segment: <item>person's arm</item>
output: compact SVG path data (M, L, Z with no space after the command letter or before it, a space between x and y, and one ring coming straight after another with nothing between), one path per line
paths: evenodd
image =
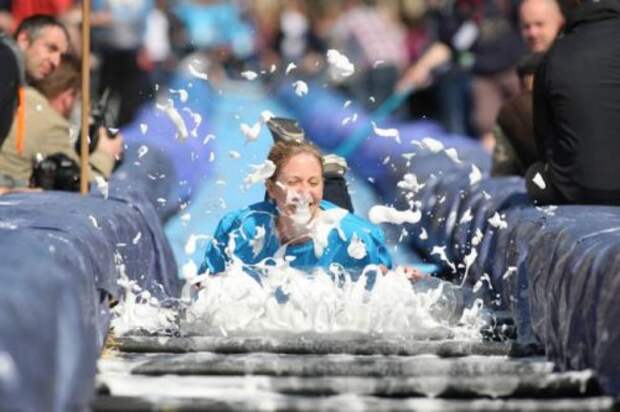
M430 83L433 70L450 61L452 57L452 51L447 45L438 41L431 45L427 51L408 69L396 85L396 91L402 92L413 87L422 87Z
M107 178L111 175L117 160L119 160L124 150L124 142L123 137L120 133L116 136L114 138L110 137L107 131L103 126L99 130L99 138L97 147L90 157L90 163L93 168Z

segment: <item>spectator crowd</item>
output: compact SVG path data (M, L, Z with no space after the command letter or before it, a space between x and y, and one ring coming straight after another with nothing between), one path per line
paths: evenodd
M160 92L181 61L199 53L214 82L221 76L235 77L247 69L276 74L292 63L306 76L321 76L326 66L325 56L328 49L337 49L355 63L355 73L334 85L371 112L394 93L414 91L407 102L395 114L404 120L426 117L439 121L448 132L472 136L493 155L493 175L524 175L529 196L537 203L593 203L620 204L620 182L615 177L620 114L620 0L183 0L92 0L91 86L96 95L110 91L109 111L118 128L132 121L140 107ZM32 190L34 170L44 160L61 153L58 165L78 163L75 147L80 96L79 60L85 55L80 43L81 3L76 0L0 0L0 59L7 62L0 74L0 191ZM114 131L102 126L91 162L92 176L109 176L122 157L123 141Z

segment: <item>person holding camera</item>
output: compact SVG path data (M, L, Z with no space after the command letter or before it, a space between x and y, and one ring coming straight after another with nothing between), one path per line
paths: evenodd
M80 163L74 144L76 133L71 133L71 127L68 119L78 98L80 87L80 62L71 55L64 55L58 67L48 76L33 82L33 87L25 87L25 132L20 151L17 142L17 125L13 125L9 134L0 151L0 187L12 189L28 187L36 164L51 155L62 154L65 163L74 162L75 167ZM112 136L106 127L101 127L98 131L98 144L90 160L92 170L91 179L98 174L106 177L110 175L123 150L123 136ZM79 167L75 178L79 178Z

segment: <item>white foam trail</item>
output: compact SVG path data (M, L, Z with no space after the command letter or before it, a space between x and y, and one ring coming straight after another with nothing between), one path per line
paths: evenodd
M301 97L307 94L309 90L307 83L301 80L297 80L299 81L295 81L292 85L294 89L296 95L300 96Z
M408 223L415 224L421 220L421 210L407 210L399 211L394 208L380 205L375 205L370 210L368 214L370 221L374 224L388 223L399 224Z
M143 135L147 133L148 129L148 125L144 123L142 123L141 122L140 127L141 132Z
M239 152L232 150L231 149L228 153L231 159L236 160L237 160L241 158L241 154Z
M517 267L515 266L509 266L506 271L502 276L502 279L505 280L507 279L515 273L517 272Z
M480 229L478 228L477 228L471 242L474 247L481 243L481 240L482 242L484 236Z
M100 229L99 225L98 224L97 219L92 215L90 215L88 216L92 224L95 228Z
M135 245L137 245L141 239L142 235L143 234L139 231L136 235L132 240L132 243Z
M378 127L374 121L372 122L371 122L373 129L374 132L377 136L389 138L394 138L396 142L400 144L401 143L400 136L398 129L394 128L389 128L383 129Z

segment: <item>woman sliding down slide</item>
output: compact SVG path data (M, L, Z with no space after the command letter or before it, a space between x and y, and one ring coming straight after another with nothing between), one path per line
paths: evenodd
M323 159L318 149L304 141L280 141L274 144L268 156L268 163L272 162L275 171L266 181L268 200L228 214L220 221L213 241L209 243L199 273L217 274L224 271L231 262L236 260L248 267L268 263L275 264L278 259L288 262L293 268L309 272L316 268L329 269L333 264L337 264L353 275L358 274L369 265L377 265L381 272L385 273L392 268L392 260L386 249L383 234L380 229L363 219L323 199ZM405 275L413 279L421 277L420 273L410 268L404 268Z

